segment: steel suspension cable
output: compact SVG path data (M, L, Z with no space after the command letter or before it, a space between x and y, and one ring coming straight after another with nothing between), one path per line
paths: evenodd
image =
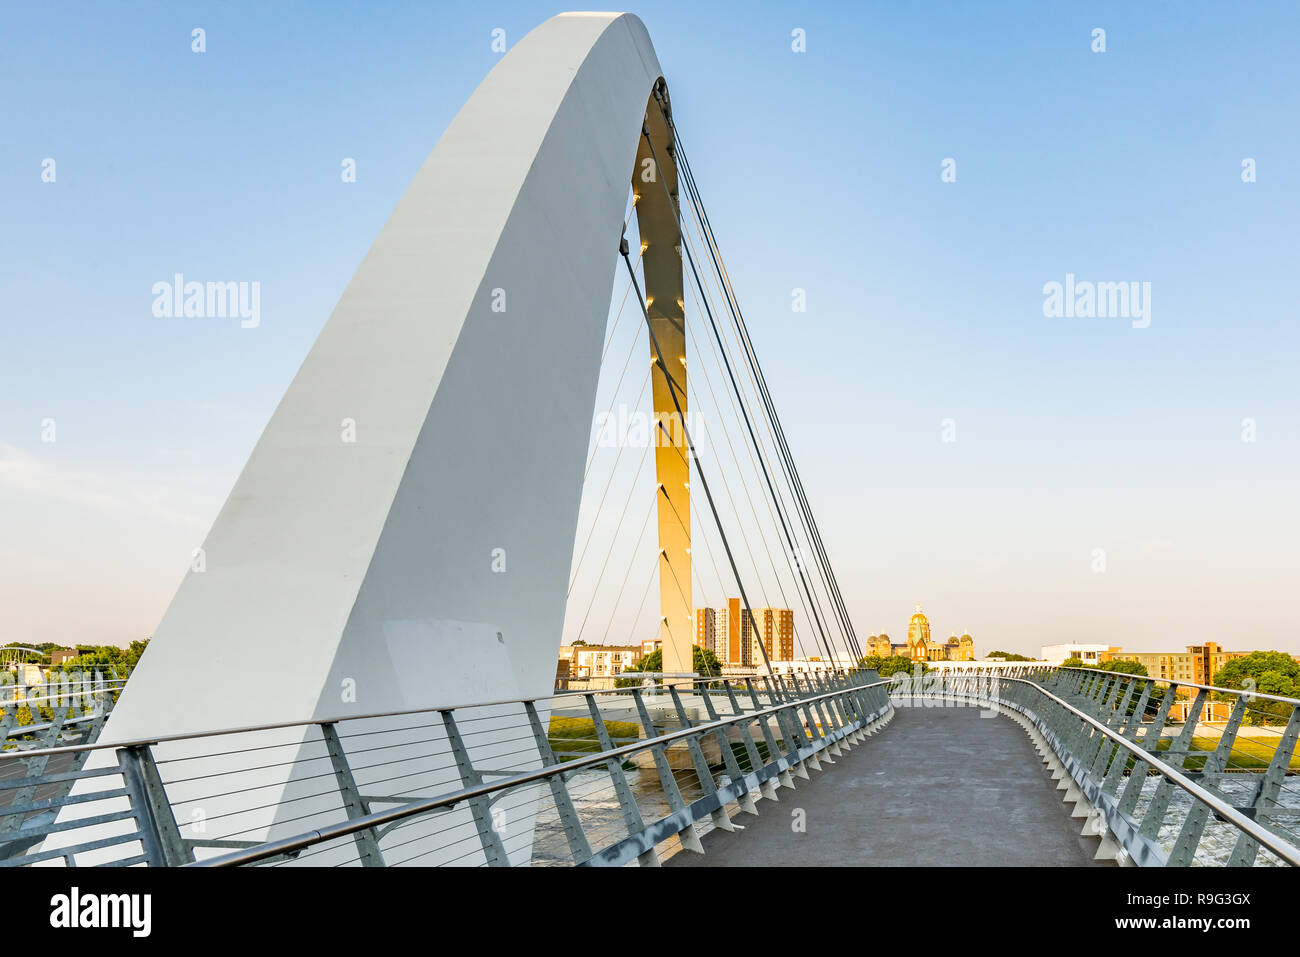
M727 292L727 299L749 362L751 366L781 451L781 457L802 516L808 528L810 541L814 547L814 555L827 581L827 588L856 653L861 657L861 650L839 586L829 562L819 528L814 518L770 394L730 281L721 262L714 234L674 123L660 95L656 92L656 98L673 137L673 158L678 161L691 203L700 219L702 231L707 235L710 257Z
M668 367L658 343L645 301L635 277L635 273L629 256L627 239L624 235L620 240L620 251L636 290L657 363L665 378L669 393L682 426L682 431L697 474L707 499L746 611L749 616L752 627L756 627L756 621L729 543L696 451L678 394L679 388ZM761 639L758 644L768 670L772 672L771 663ZM643 132L648 140L648 131L643 126Z
M703 291L693 257L690 253L689 245L684 235L680 248L683 255L683 261L689 264L696 285L701 287L701 296L705 306L705 311L715 337L719 336L717 325ZM830 650L831 644L826 634L820 615L816 615L817 630L832 662L834 658ZM680 223L680 207L676 200L668 190L667 182L660 176L659 180ZM649 135L647 127L643 126L643 137L647 141L656 170L662 168ZM810 595L810 604L815 610L816 602L801 567L799 575L805 590ZM782 527L788 546L794 551L794 543L783 514L781 520ZM751 442L757 444L752 424L746 414L745 423ZM773 500L777 500L770 476L765 473L764 477ZM727 372L733 389L738 389L735 379L734 371L728 368Z
M652 500L650 509L648 510L639 534L633 546L629 564L613 606L604 632L602 636L602 644L606 643L611 625L617 614L629 578L634 566L640 544L644 536L649 520L655 509L655 504Z
M827 553L799 474L769 391L760 365L723 262L701 201L696 214L702 217L702 228L708 230L710 250L725 286L732 306L738 332L770 416L770 425L788 468L790 481L806 525L824 583L830 597L837 607L842 624L850 636L860 658L862 653L854 628ZM688 168L689 190L698 198L698 193L693 184L693 175Z
M741 476L742 485L760 533L760 537L772 568L784 606L790 605L765 536L762 532L762 524L758 517L729 432L726 427L721 407L709 376L705 375L705 381L719 415L719 421L723 422L722 430L738 472ZM784 557L806 620L811 624L813 620L806 601L799 589L790 555L786 550L781 549ZM717 367L722 370L724 360L720 357L717 346L712 339L708 339ZM767 498L760 495L765 504L773 527L778 523L772 509L772 504ZM758 466L750 445L744 445L753 470L758 474ZM731 393L727 393L733 414L738 421L740 417L735 398ZM698 336L694 335L688 322L687 330L696 346L696 351L703 354L698 345ZM693 286L692 295L699 307L699 298ZM711 434L706 426L705 435L712 445Z
M721 424L721 429L732 459L736 467L737 475L743 490L759 538L773 573L774 578L782 603L782 608L791 607L763 528L763 524L758 514L730 434L726 427L724 416L710 377L706 373L699 376L692 376L689 381L693 381L700 376L704 379L710 396L718 413L718 420ZM704 437L721 469L721 457L712 439L712 431L705 424ZM807 606L798 590L796 581L795 585L806 619L811 621ZM746 538L746 546L750 551L750 562L758 576L758 565ZM697 337L693 334L689 321L686 327L691 342L695 343L698 352ZM760 576L759 581L765 605L771 606ZM772 514L770 503L764 498L773 526L775 526L775 518ZM785 555L787 566L793 578L793 569L789 564L789 556ZM728 492L733 498L734 508L734 496L731 492L729 483L726 483ZM754 465L751 451L750 456L751 465ZM724 470L722 473L725 484L726 478ZM737 522L741 521L737 510ZM699 395L698 385L695 390ZM703 362L699 366L703 370ZM733 399L732 406L735 412ZM716 346L714 351L716 359ZM743 533L743 523L741 527Z
M724 436L730 449L733 460L736 464L738 478L739 478L754 521L755 527L773 570L775 580L783 602L789 604L768 544L762 530L762 524L753 505L747 484L728 431L726 430L724 418L709 376L703 373L702 365L700 377L703 378L718 414L718 421L724 423L722 427ZM758 579L759 590L765 606L771 606L764 582L759 574L757 562L736 503L737 499L732 490L725 471L722 467L722 460L712 439L712 434L705 423L704 440L713 454L713 460L719 464L719 474L722 479L724 488L730 501L752 570ZM681 459L689 465L688 461L673 441L671 436L661 422L659 426ZM689 536L689 530L670 497L666 496L679 522L687 531ZM684 316L684 327L692 342L696 339L689 323ZM705 536L704 541L711 561L713 561L712 552L708 545L708 540ZM697 376L688 376L688 387L696 380ZM805 617L808 617L806 602L804 608ZM718 575L719 586L722 587L721 576ZM695 391L698 396L699 389L697 384ZM803 604L803 595L799 599ZM692 288L692 295L696 294ZM769 517L771 512L769 503ZM716 358L716 346L714 352ZM789 560L787 555L787 565Z
M754 415L761 425L758 437L758 455L763 461L765 467L772 468L770 464L774 454L767 451L766 443L763 439L764 430L771 440L773 449L776 450L776 439L772 432L771 425L765 413ZM727 357L727 362L733 367L739 364L733 359L730 337L725 336L722 345ZM785 504L785 494L779 481L775 483L777 495L780 499L779 507L788 515L790 507ZM742 378L753 388L755 400L760 402L757 387L754 383L752 372L745 368ZM790 527L803 531L804 538L808 543L808 553L815 556L816 552L811 541L808 537L807 530L800 524L792 523ZM796 553L793 558L787 551L786 557L787 565L791 565L792 561L799 561L802 553L802 548L796 545ZM751 402L745 389L741 389L740 401L748 411L752 406ZM823 573L823 591L827 592L827 601L832 603L832 609L834 610L833 598L826 587ZM841 635L847 643L847 633L843 621L838 619L840 626ZM818 608L825 620L829 619L822 607L820 598L817 598ZM754 450L747 445L746 449L752 464L754 464ZM709 283L705 282L706 294L712 304L713 298L711 293L707 288ZM716 358L717 346L710 340ZM692 295L696 297L698 304L698 298L692 286ZM789 495L794 498L794 492L792 488ZM732 401L733 411L735 406L735 400L733 397ZM688 234L686 242L692 242ZM737 350L739 351L741 345L737 342ZM785 484L788 489L789 484L788 478ZM769 504L769 514L772 506ZM815 577L812 583L816 585ZM784 477L784 469L781 476Z
M577 562L574 566L566 599L570 596L579 574L583 562L598 523L599 515L613 482L623 451L627 446L625 442L620 442L618 451L605 487L592 518L592 523ZM647 376L634 405L639 405L649 379L649 370Z
M646 449L635 473L629 490L629 494L621 513L604 560L601 565L588 607L579 630L578 637L580 639L592 609L611 556L618 537L617 533L621 529L633 496L636 490L637 480L640 476L645 464L649 448L648 443Z

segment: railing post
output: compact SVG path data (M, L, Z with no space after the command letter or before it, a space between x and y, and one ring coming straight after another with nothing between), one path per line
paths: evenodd
M784 698L788 700L798 700L801 696L801 690L798 684L796 675L792 673L787 676L778 676L776 679Z
M774 762L781 757L782 753L772 732L769 717L764 716L757 719L768 750L768 760ZM763 710L755 685L751 678L745 677L745 683L756 711ZM778 780L781 786L793 789L794 785L790 770L786 770L778 773ZM780 722L778 715L778 724L783 730L783 737L785 736L784 723Z
M713 733L719 745L724 765L731 781L738 782L743 779L744 774L735 755L725 729L717 728ZM750 793L747 788L737 798L738 805L742 811L754 815L759 814ZM720 717L713 703L711 695L705 694L703 700L710 723L719 721ZM734 826L730 826L730 818L727 819L728 829L734 830Z
M645 829L644 820L621 765L621 759L611 757L605 764L614 786L617 798L630 836L642 833ZM613 750L613 744L593 694L589 692L584 695L602 751ZM659 866L660 862L655 848L651 846L638 856L638 861L641 866Z
M846 694L841 690L836 690L831 698L825 699L825 704L831 715L835 730L847 729L854 720L847 702ZM840 753L851 749L856 740L853 732L846 730L839 740L834 743L836 754Z
M858 711L857 704L850 689L842 689L833 700L834 706L840 714L843 727L856 723L860 726L849 732L842 741L842 745L846 750L859 742L863 721L863 714Z
M1112 757L1118 762L1128 752L1110 739L1100 735L1102 741L1089 770L1090 775L1095 779L1101 777L1108 767L1108 763ZM1116 723L1123 720L1136 685L1136 679L1121 683L1125 689L1122 697L1117 686L1115 697L1120 699L1118 704L1103 720L1108 729L1115 730Z
M1141 726L1141 720L1149 700L1154 681L1146 680L1143 684L1143 690L1130 718L1125 714L1122 734L1129 742L1135 742L1137 733ZM1129 752L1120 748L1103 783L1103 792L1113 795L1117 793L1123 777L1123 771L1129 760Z
M1092 728L1089 724L1071 713L1063 711L1062 718L1063 726L1061 737L1066 747L1081 763L1085 752L1085 746L1091 737ZM1071 727L1071 723L1076 723L1072 730L1064 730ZM1085 710L1082 706L1079 710ZM1082 705L1082 701L1077 703Z
M1183 770L1189 744L1192 740L1206 697L1206 690L1199 689L1183 728L1167 753L1178 756L1176 763L1160 757L1157 740L1154 747L1146 748L1152 755L1178 769ZM1161 776L1155 792L1145 811L1140 828L1141 836L1150 840L1155 840L1172 796L1173 786L1169 779ZM1171 684L1170 694L1175 693Z
M739 725L748 760L752 771L756 772L765 764L750 731L748 722L743 722ZM733 714L738 716L744 713L739 702L731 683L724 682ZM774 801L778 800L776 790L776 783L769 779L760 784L760 792L764 797ZM774 754L774 749L769 749L769 755Z
M827 743L825 750L825 758L829 763L833 763L830 756L841 757L842 752L837 739L833 736L838 727L834 710L834 700L820 696L826 693L823 689L814 688L810 679L809 683L812 696L817 699L814 704L815 712L821 716L820 735Z
M878 703L887 706L889 705L889 692L887 684L869 688L864 685L854 690L851 695L858 708L860 719L865 722L865 718L874 711ZM864 735L869 733L864 726L862 730Z
M1106 717L1105 722L1108 728L1115 730L1117 726L1121 726L1126 715L1128 706L1132 701L1133 695L1137 685L1138 679L1135 677L1126 679L1119 679L1119 687L1116 692L1114 705L1111 711Z
M350 820L370 814L369 804L361 795L352 773L334 723L326 722L319 725L343 803L343 807ZM354 839L361 865L365 867L384 867L385 862L379 846L377 834L372 827L355 833Z
M116 753L130 804L135 816L145 855L149 866L176 866L190 862L193 858L180 835L177 824L148 744L122 747Z
M591 859L592 852L569 792L564 772L552 775L547 779L575 864ZM550 745L548 737L541 723L534 701L524 701L525 709L540 757L546 767L555 766L559 764Z
M1076 757L1084 769L1090 771L1094 760L1098 755L1099 749L1103 748L1107 740L1089 724L1085 722L1082 728L1082 734L1074 751ZM1082 704L1082 711L1101 721L1105 703L1109 700L1112 689L1119 683L1109 675L1100 675L1096 687L1096 694L1093 698L1091 690L1089 696Z
M1247 807L1254 811L1256 821L1266 824L1269 813L1277 807L1277 799L1300 735L1300 707L1293 707L1285 730L1279 742L1266 772L1258 776L1251 799ZM1254 863L1259 846L1257 841L1241 832L1228 861L1228 866L1250 866Z
M786 756L788 761L794 764L793 773L806 780L810 777L803 759L798 755L798 751L803 747L807 740L806 735L803 731L797 718L791 711L792 706L783 706L776 714L777 721L783 729L783 735L787 740L787 747Z
M1099 672L1094 672L1088 676L1081 693L1081 698L1086 702L1090 703L1094 702L1102 686L1108 682L1109 677Z
M1171 684L1166 689L1156 716L1151 725L1146 727L1138 746L1156 755L1156 748L1162 735L1169 711L1176 697L1176 685ZM1119 803L1121 813L1131 816L1134 812L1143 788L1149 763L1138 758L1129 774L1129 779Z
M774 682L770 676L764 675L762 679L765 688L771 705L775 705L784 702L784 696L780 690L780 685L779 681Z
M656 743L650 747L661 785L671 813L681 812L686 806L667 757L665 745ZM652 741L660 736L654 725L639 688L634 688L631 693L641 722L646 740ZM703 848L693 824L689 824L677 834L683 847L694 852L704 854ZM669 686L670 693L676 698L676 687Z
M705 796L717 793L717 787L700 744L698 735L693 734L686 738L700 788ZM678 719L683 729L694 727L676 688L670 689ZM715 827L730 831L735 830L724 806L712 812L711 819ZM731 750L724 740L722 750L729 754Z
M470 808L486 861L489 866L509 866L509 859L499 835L494 828L489 801L485 796L469 799ZM475 768L459 732L454 716L449 709L440 712L451 749L464 787L475 787L483 783L481 774Z
M1210 812L1205 804L1195 800L1189 808L1168 861L1169 866L1186 866L1192 863ZM1206 759L1199 776L1208 786L1212 786L1213 778L1223 770L1231 753L1236 734L1244 717L1247 706L1246 695L1239 695L1215 750Z
M819 710L818 703L811 700L812 691L805 695L796 675L791 674L791 681L795 690L794 700L801 702L796 711L796 716L801 712L809 734L814 742L825 737L818 721ZM815 770L822 770L818 754L814 752L808 759ZM820 757L829 763L833 763L829 755L824 752Z

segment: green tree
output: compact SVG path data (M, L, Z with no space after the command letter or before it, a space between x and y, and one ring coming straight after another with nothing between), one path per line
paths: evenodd
M1141 676L1148 676L1149 674L1146 668L1138 662L1115 660L1099 663L1085 663L1080 658L1074 657L1064 661L1060 667L1067 668L1081 668Z
M866 669L873 669L877 671L881 678L887 678L899 672L911 673L915 664L919 664L923 674L930 670L928 665L923 662L913 662L909 657L900 655L886 656L869 655L862 658L859 662L859 667Z
M1287 654L1275 651L1256 651L1244 657L1230 660L1214 676L1211 683L1216 686L1292 698L1300 698L1300 664ZM1282 702L1248 700L1248 709L1243 719L1244 723L1257 725L1283 723L1289 718L1293 705ZM1214 696L1220 700L1232 700L1238 696L1219 693Z
M702 677L719 677L722 672L722 667L714 652L694 644L692 668L694 672ZM661 672L663 668L663 655L661 649L657 649L642 658L638 666L624 670L623 674L638 672ZM639 679L616 680L616 687L634 687L640 683Z
M115 679L126 679L134 669L150 642L146 639L133 641L126 649L110 645L76 647L78 655L47 670L44 683L48 689L70 686L72 692L91 687L84 682L96 681L98 676L111 683ZM41 719L52 720L53 711L48 702L37 706ZM109 692L114 700L120 695L120 689L116 688ZM88 712L92 707L88 699L83 703Z
M1038 660L1018 654L999 650L991 651L987 656L989 658L1002 658L1007 661L1016 662L1028 662Z
M1139 663L1119 660L1090 664L1075 657L1066 660L1060 667L1082 668L1145 677L1149 676L1147 669ZM1155 717L1166 692L1166 687L1153 682L1144 711L1145 716ZM1131 716L1136 709L1143 690L1139 685L1128 705L1127 714Z
M1114 660L1094 666L1099 670L1141 676L1148 676L1149 674L1146 668L1138 662L1119 660Z

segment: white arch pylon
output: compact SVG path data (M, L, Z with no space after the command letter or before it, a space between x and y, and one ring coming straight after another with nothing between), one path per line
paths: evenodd
M186 575L104 731L103 742L400 710L546 696L552 689L603 342L629 182L635 182L651 323L666 361L685 355L676 183L668 130L652 93L667 94L655 53L642 21L628 14L575 13L556 16L529 33L491 71L439 140L365 257L268 424L202 546L204 568ZM661 575L666 671L691 671L690 542L685 449L656 449L662 560L678 573ZM243 834L269 839L309 828L299 803L293 824L274 811ZM286 770L269 769L258 778L284 798L299 786ZM633 178L652 147L665 185ZM198 745L177 741L154 749L162 759L203 752ZM675 411L661 372L655 372L655 411ZM65 808L59 821L105 811L102 803ZM219 772L221 759L190 760L187 773ZM46 846L88 840L79 830L51 837ZM206 800L206 817L221 815L220 801ZM100 751L87 767L113 761L111 751ZM238 735L223 739L225 751L238 749Z
M671 191L676 187L664 121L650 97L662 74L644 25L632 14L563 14L535 28L500 61L449 126L367 254L258 442L203 546L206 569L186 576L111 721L113 735L194 731L221 725L269 722L545 694L553 679L605 326L629 181L648 151L641 124L646 119ZM662 186L636 177L647 293L659 343L669 363L684 355L678 222ZM165 700L172 688L233 670L276 676L276 692L233 703L226 683L204 681L181 700ZM661 545L690 596L689 538L661 495ZM691 608L683 607L671 574L662 574L663 611L686 644L686 660L664 670L690 670ZM659 479L687 517L683 449L657 449ZM655 372L655 409L674 411L663 376Z

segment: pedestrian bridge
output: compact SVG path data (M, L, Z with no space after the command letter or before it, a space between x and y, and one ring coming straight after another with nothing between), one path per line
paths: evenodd
M59 707L51 722L23 730L6 717L7 749L0 753L0 865L272 866L529 865L541 866L707 865L1300 865L1296 742L1300 724L1295 700L1092 670L1025 667L998 675L949 673L879 679L875 672L714 680L638 677L634 686L602 692L558 692L546 698L116 742L86 740L117 692L97 689ZM1226 723L1199 722L1210 700L1231 701ZM1174 702L1188 703L1185 721L1170 718Z
M603 866L711 863L944 863L1297 865L1296 701L1086 670L1022 667L991 674L881 678L849 665L866 661L692 168L646 26L632 15L581 12L547 20L503 57L448 127L370 248L271 418L124 690L91 677L34 698L0 698L0 864L7 866ZM572 616L579 641L654 627L664 669L602 692L553 691L557 649ZM655 434L610 443L608 479L591 478L602 443L589 426L602 396L611 415L628 395L648 396ZM642 450L626 496L608 497L627 447ZM1226 724L1201 722L1208 701L1232 702ZM752 677L720 677L704 650ZM728 633L695 614L725 610ZM781 675L800 660L824 670Z

